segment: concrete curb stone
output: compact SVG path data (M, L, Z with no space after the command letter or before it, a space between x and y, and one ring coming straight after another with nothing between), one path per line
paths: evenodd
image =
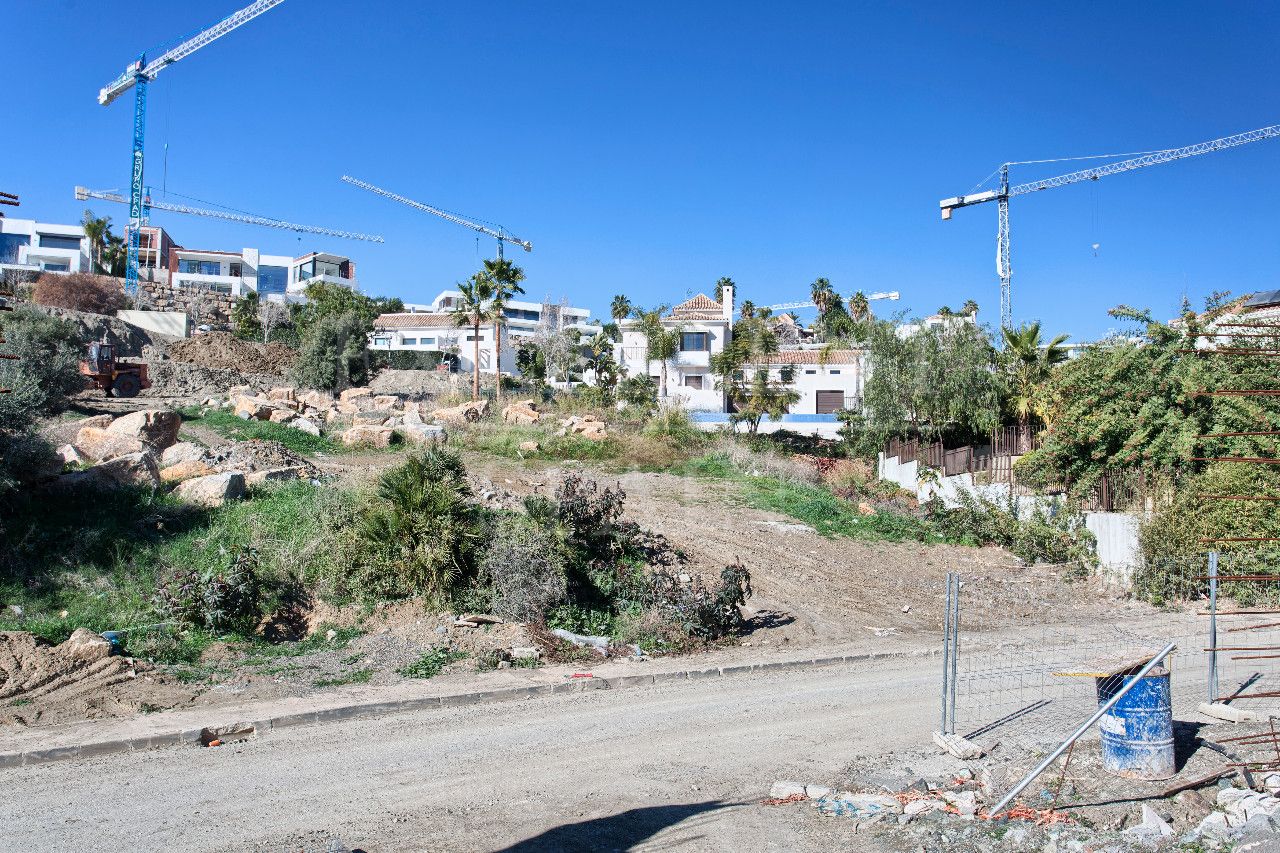
M275 729L430 709L471 706L493 702L529 699L543 696L603 689L623 689L672 683L676 681L745 675L757 672L797 671L850 663L861 663L908 657L937 656L936 650L866 653L787 661L775 661L659 673L575 679L561 683L501 688L458 694L369 703L357 703L313 711L285 714L251 722L256 737ZM200 742L202 729L188 729L53 748L0 753L0 769L23 767L63 760L96 757Z

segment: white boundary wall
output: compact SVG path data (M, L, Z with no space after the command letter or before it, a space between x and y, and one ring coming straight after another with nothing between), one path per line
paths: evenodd
M1100 572L1108 579L1127 587L1140 561L1139 538L1139 519L1126 513L1085 512L1085 525L1096 538ZM877 476L915 494L922 503L938 495L948 507L958 506L958 494L963 491L990 501L1006 502L1009 496L1009 485L1002 483L976 485L969 473L938 478L934 481L921 481L918 461L901 462L897 457L888 457L879 453ZM1044 496L1019 496L1016 503L1019 516L1025 518L1033 514L1037 506L1047 509L1056 502L1056 498Z
M121 310L116 313L118 318L128 324L147 331L177 337L188 337L190 333L190 319L186 313L177 311L159 311Z

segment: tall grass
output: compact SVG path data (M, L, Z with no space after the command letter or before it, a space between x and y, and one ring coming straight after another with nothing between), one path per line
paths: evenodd
M226 438L238 441L258 439L278 442L297 454L310 455L320 453L332 455L346 450L325 436L314 436L283 424L253 419L245 420L228 411L213 409L187 409L182 412L184 421L203 424Z

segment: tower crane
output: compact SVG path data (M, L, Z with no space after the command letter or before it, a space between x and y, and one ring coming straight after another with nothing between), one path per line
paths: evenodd
M344 175L342 181L430 214L434 215L497 239L497 256L500 261L503 257L503 243L508 242L521 247L527 252L532 251L532 244L509 233L501 226L495 226L497 230L470 221L457 215L423 203L412 200L350 176Z
M293 231L301 233L319 234L347 239L384 243L384 237L300 224L258 216L198 208L151 200L149 190L143 194L141 222L147 223L151 209L215 218L229 221ZM74 189L76 200L99 199L119 203L129 204L131 200L115 192L97 191L78 186Z
M284 0L257 0L255 2L183 42L149 63L145 53L127 67L123 73L100 91L98 98L100 105L108 105L131 88L135 89L135 103L132 152L131 190L129 202L130 224L125 291L131 296L137 292L138 279L139 227L143 217L143 177L146 99L147 85L161 71L279 4Z
M1280 124L1179 148L1160 150L1046 179L1010 186L1008 167L1021 164L1014 162L1004 163L999 167L1000 189L947 198L940 201L942 220L949 220L954 209L995 201L998 205L998 218L996 268L1001 281L1001 323L1005 328L1012 325L1009 208L1009 201L1012 197L1142 168L1240 146L1280 136Z
M814 301L808 301L790 302L764 306L771 311L783 311L816 307ZM900 299L900 295L898 291L890 291L886 292L876 292L866 295L867 301L880 300L885 299L895 301Z

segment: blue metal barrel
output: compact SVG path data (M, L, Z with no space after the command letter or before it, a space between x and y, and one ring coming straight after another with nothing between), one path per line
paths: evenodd
M1126 694L1099 722L1101 737L1103 766L1109 772L1122 777L1146 780L1160 780L1172 777L1176 773L1172 717L1170 675L1167 669L1157 666ZM1117 674L1096 679L1098 702L1102 705L1134 679L1133 674Z

